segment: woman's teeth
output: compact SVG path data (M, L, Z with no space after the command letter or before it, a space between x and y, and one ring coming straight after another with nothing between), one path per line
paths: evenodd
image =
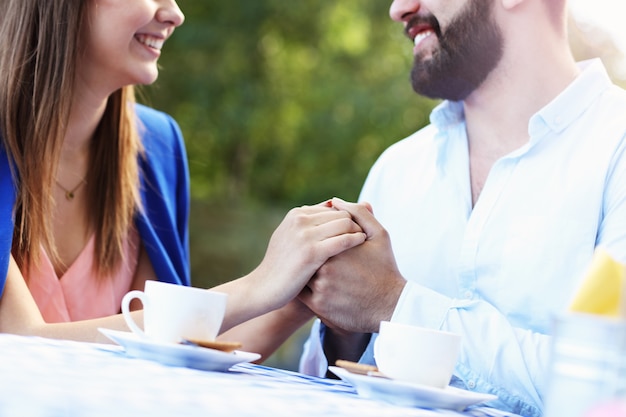
M164 43L164 39L156 38L151 36L145 35L136 35L136 39L141 43L151 48L159 50L161 49Z

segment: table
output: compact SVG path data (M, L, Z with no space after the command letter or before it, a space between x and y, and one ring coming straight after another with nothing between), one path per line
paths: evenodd
M152 361L128 357L120 346L84 343L33 337L0 334L0 417L68 417L185 416L238 417L259 416L286 417L355 416L362 417L407 416L411 417L456 416L506 417L512 415L485 407L477 407L462 413L446 410L432 410L401 407L386 403L359 397L351 386L342 381L311 377L291 371L247 363L235 365L227 372L212 372L163 365Z

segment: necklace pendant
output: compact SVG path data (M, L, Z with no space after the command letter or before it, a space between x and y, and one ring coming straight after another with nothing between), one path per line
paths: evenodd
M75 197L75 192L84 184L87 182L83 179L81 179L81 183L80 181L73 189L68 189L63 186L58 180L56 180L56 184L63 190L65 194L64 194L67 201L72 201Z

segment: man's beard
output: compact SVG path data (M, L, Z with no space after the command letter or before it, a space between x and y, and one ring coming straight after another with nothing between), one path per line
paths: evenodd
M435 16L419 17L409 23L408 27L423 20L431 25L439 42L439 47L432 52L432 57L424 58L421 53L415 56L411 77L413 89L419 94L432 98L438 98L456 101L462 100L479 87L499 62L503 53L503 42L501 33L491 15L492 0L471 0L465 8L453 19L444 33L442 33Z

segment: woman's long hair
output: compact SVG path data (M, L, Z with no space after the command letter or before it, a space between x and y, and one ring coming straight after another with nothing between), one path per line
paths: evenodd
M0 135L13 164L14 180L19 184L15 212L15 224L13 240L13 254L20 266L38 261L42 244L55 266L60 262L52 230L52 215L54 207L53 189L61 150L72 106L77 68L82 48L81 41L89 23L88 16L92 0L1 0L6 6L0 19ZM105 112L90 144L89 169L86 179L89 216L96 233L95 263L100 276L112 272L123 258L122 245L132 224L134 215L140 207L138 156L141 152L141 144L137 130L134 108L134 90L131 85L114 92L109 98Z

